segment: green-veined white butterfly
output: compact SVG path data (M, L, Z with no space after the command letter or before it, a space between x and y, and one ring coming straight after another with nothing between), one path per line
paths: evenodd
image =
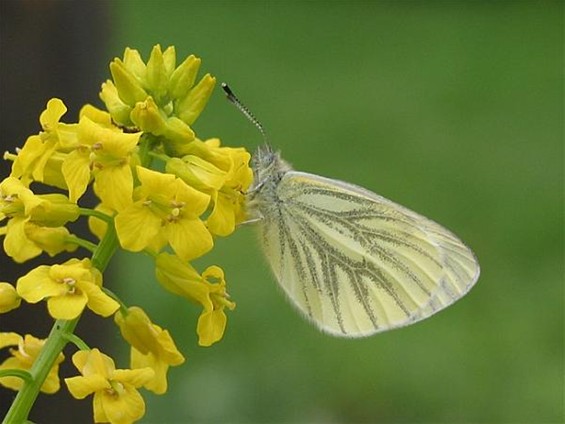
M252 160L254 182L248 194L248 208L252 219L257 220L260 228L263 250L277 280L291 301L304 316L323 331L336 336L361 337L411 324L426 318L455 302L468 292L478 279L480 269L475 255L459 238L435 222L387 199L355 185L311 174L295 171L268 145L258 148ZM231 101L239 105L243 112L262 128L225 85L223 86Z

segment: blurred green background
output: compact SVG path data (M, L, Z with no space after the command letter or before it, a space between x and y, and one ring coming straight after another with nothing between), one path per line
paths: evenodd
M121 55L126 46L139 49L146 59L153 44L175 45L180 60L192 52L203 59L202 69L230 85L264 125L272 142L297 169L359 184L436 220L455 232L473 248L483 268L478 285L459 303L428 320L407 328L360 340L342 340L323 335L297 315L279 290L260 252L254 228L241 228L228 239L219 239L213 252L195 263L201 269L216 263L226 270L229 291L238 306L230 315L224 340L210 348L198 348L195 330L199 309L163 291L154 280L152 263L137 255L122 255L114 265L115 281L106 283L129 303L142 305L157 324L169 329L189 361L170 371L169 392L163 396L147 395L146 423L496 423L555 423L564 421L563 312L563 2L471 1L286 2L108 1L110 38L104 62ZM195 128L200 137L220 136L225 144L253 149L262 141L256 129L217 90ZM115 329L103 350L116 353L120 367L127 364L127 351Z

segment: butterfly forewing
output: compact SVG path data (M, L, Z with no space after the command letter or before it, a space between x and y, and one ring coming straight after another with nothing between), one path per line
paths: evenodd
M384 198L354 185L305 173L288 171L276 185L277 205L262 210L262 238L266 256L278 281L290 299L304 315L326 332L349 337L368 335L409 324L425 318L454 302L466 293L478 278L479 266L472 252L453 234L434 222Z

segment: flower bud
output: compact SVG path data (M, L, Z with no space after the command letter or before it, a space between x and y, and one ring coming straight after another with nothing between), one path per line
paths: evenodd
M102 86L100 94L100 98L104 103L107 109L110 113L114 121L120 124L128 126L131 125L130 115L132 108L124 103L120 98L117 90L114 84L111 80L107 80Z
M149 60L147 63L147 69L145 82L148 89L158 102L167 95L168 78L167 71L165 67L164 59L159 44L153 47Z
M146 66L137 49L128 48L130 47L126 48L124 53L123 62L127 70L133 74L137 79L141 81L145 79L146 75Z
M209 74L206 74L195 87L190 90L186 95L186 96L178 101L176 109L178 117L189 125L193 124L203 110L210 97L215 85L216 79Z
M133 73L128 70L120 59L115 59L110 65L110 70L120 99L129 106L134 106L137 102L144 101L148 95L141 85L141 82L137 79Z
M156 135L161 135L165 131L166 121L152 97L147 97L146 101L138 102L132 111L130 116L133 123L142 131L152 133Z
M181 159L177 158L173 158L168 161L166 165L166 171L175 175L191 186L201 191L208 192L215 190L219 190L224 184L226 177L226 172L219 169L212 164L199 157L191 155L187 155Z
M62 226L63 225L70 221L75 221L80 215L80 211L78 205L70 201L65 195L57 193L51 193L53 194L36 195L42 202L31 210L31 218L33 222L41 226L54 227Z
M194 83L201 63L201 60L193 55L190 55L187 59L174 70L170 79L169 86L169 93L172 99L178 99L185 96Z
M167 120L166 126L162 134L166 139L164 146L165 150L169 155L178 157L184 155L189 144L194 141L195 135L193 131L186 123L175 117L172 117Z

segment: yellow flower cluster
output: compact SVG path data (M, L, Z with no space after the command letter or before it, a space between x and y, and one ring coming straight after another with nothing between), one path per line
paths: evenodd
M82 398L94 393L94 417L96 422L129 423L143 416L145 406L136 388L143 387L160 395L167 391L167 369L185 362L169 332L154 324L141 308L127 306L103 285L103 271L116 247L149 254L155 258L157 280L169 291L201 305L202 312L196 326L200 346L209 346L222 339L228 317L224 311L236 307L227 294L224 273L219 266L210 266L200 275L189 262L212 250L215 236L228 236L245 218L245 193L253 180L246 149L221 146L219 138L199 139L191 127L203 110L214 88L215 79L208 74L196 81L201 60L191 55L177 66L174 46L163 51L157 44L145 64L137 50L126 48L123 59L114 59L110 65L112 79L103 83L100 95L106 111L87 104L80 110L78 123L67 123L60 121L68 110L61 99L50 99L40 117L41 132L29 137L21 149L3 156L12 162L11 174L0 182L0 233L6 253L18 263L46 253L51 256L84 248L92 253L91 259L78 257L56 265L41 265L20 278L15 284L0 282L0 314L18 308L22 299L30 304L46 300L49 315L58 320L77 320L86 307L104 318L112 315L124 339L131 345L130 370L116 370L113 360L96 349L77 351L72 360L82 376L65 379L73 397ZM0 347L18 346L0 366L0 384L16 390L25 390L25 381L1 371L11 368L30 371L45 342L28 335L24 337L11 333L0 333ZM94 240L70 233L66 224L87 216ZM58 364L65 358L60 354L40 390L51 393L59 389ZM83 195L90 192L100 201L94 210L81 206ZM35 185L56 187L56 193L36 194Z

